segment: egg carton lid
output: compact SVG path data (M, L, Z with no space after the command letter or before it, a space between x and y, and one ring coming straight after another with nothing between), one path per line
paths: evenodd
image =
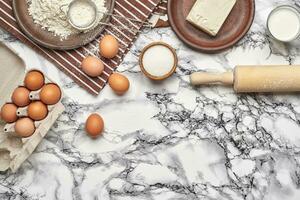
M25 63L14 51L9 48L4 44L0 42L0 95L0 106L1 106L6 103L6 100L9 99L15 88L24 80L25 76Z

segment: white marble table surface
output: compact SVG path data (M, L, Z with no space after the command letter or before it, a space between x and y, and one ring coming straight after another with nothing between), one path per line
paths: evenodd
M0 199L15 199L34 200L38 199L61 200L90 200L94 199L109 200L174 200L215 199L280 200L285 199L300 200L300 95L236 95L231 88L218 87L192 88L188 82L188 75L192 72L200 70L223 71L230 69L239 64L300 64L300 41L287 45L276 42L266 35L265 23L267 15L278 4L294 4L297 0L257 0L256 17L253 25L247 36L232 49L217 55L207 55L196 52L183 45L169 28L145 31L140 36L118 70L129 78L131 83L130 91L123 97L115 96L109 87L105 88L101 94L96 98L81 89L69 78L51 64L1 29L0 39L19 53L25 60L29 69L34 67L40 69L61 86L65 94L64 103L66 111L58 120L30 158L25 162L17 173L6 172L0 174ZM139 69L137 57L140 51L146 44L161 39L176 48L179 58L179 66L175 75L161 84L153 83L143 76ZM105 130L104 137L93 140L86 136L83 125L87 116L93 112L101 113L105 121Z

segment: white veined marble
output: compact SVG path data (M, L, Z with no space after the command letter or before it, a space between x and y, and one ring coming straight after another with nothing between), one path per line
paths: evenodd
M111 200L194 200L198 199L271 200L279 200L283 199L296 200L300 199L300 95L236 95L231 88L217 87L204 87L197 89L190 87L187 80L190 73L198 70L223 71L233 68L236 64L300 64L300 41L285 46L273 40L266 35L266 17L273 7L283 4L293 4L299 0L257 0L256 15L254 23L246 37L233 48L223 53L215 55L206 55L191 50L180 42L169 28L144 32L138 39L118 70L128 76L132 86L127 94L122 97L115 96L107 86L96 99L81 89L70 79L45 60L3 31L0 38L15 49L26 61L29 67L39 68L62 86L66 96L64 100L66 111L60 118L37 149L16 174L0 173L0 199L24 199L28 200L43 199L69 199L88 200L92 199ZM142 75L139 68L137 57L144 45L156 40L162 40L172 45L177 51L179 59L179 66L175 75L161 84L154 84ZM91 112L99 112L104 118L106 127L104 137L94 140L86 136L84 130L84 121Z

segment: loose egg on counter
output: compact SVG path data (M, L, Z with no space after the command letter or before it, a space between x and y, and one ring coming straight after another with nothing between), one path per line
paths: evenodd
M34 70L29 72L28 72L25 78L24 83L25 87L32 91L35 91L40 89L44 85L45 81L44 75L40 72L36 70Z
M57 103L58 103L61 98L61 91L59 87L55 84L50 83L45 85L44 85L41 90L39 96L40 94L40 99L44 104L49 105L53 105Z
M16 121L18 119L17 114L17 106L11 103L6 103L8 104L3 105L1 109L1 119L8 123L12 123Z
M101 40L99 44L100 55L104 57L109 59L113 58L118 54L119 48L119 44L117 40L114 36L110 35L105 35Z
M18 106L20 107L24 107L28 105L29 105L30 101L29 96L30 92L27 88L23 87L19 87L15 89L13 93L11 98L13 103Z
M92 77L96 77L101 75L104 69L104 65L102 61L98 58L93 56L87 56L82 62L81 66L83 71L89 76Z
M91 114L88 118L86 122L85 127L87 133L90 137L95 138L97 137L103 132L104 128L104 122L101 116L97 114Z
M25 117L26 118L21 118L16 122L15 127L15 131L19 136L23 137L27 137L31 136L35 132L35 128L34 121L29 118Z
M48 113L48 109L46 105L43 103L39 101L35 101L35 102L30 103L27 109L28 116L32 119L36 121L38 121L42 120L47 117Z
M117 73L113 73L109 78L109 84L112 89L116 94L121 95L122 95L127 92L130 86L130 83L128 79L123 75Z

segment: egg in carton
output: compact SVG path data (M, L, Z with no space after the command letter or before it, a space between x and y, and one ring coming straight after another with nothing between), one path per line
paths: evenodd
M11 123L7 123L3 120L0 119L0 171L5 171L9 169L15 173L22 164L33 152L58 118L65 109L60 100L58 102L52 105L47 105L47 114L45 118L39 121L33 121L34 127L34 133L28 137L20 137L20 135L16 133L16 122ZM7 103L12 103L11 98L14 90L19 87L24 87L24 79L26 74L24 61L13 51L1 42L0 43L0 107ZM19 119L23 119L28 117L28 106L16 108L16 114ZM30 101L33 102L40 100L42 89L31 91L29 95ZM51 80L44 76L45 85L54 84Z

